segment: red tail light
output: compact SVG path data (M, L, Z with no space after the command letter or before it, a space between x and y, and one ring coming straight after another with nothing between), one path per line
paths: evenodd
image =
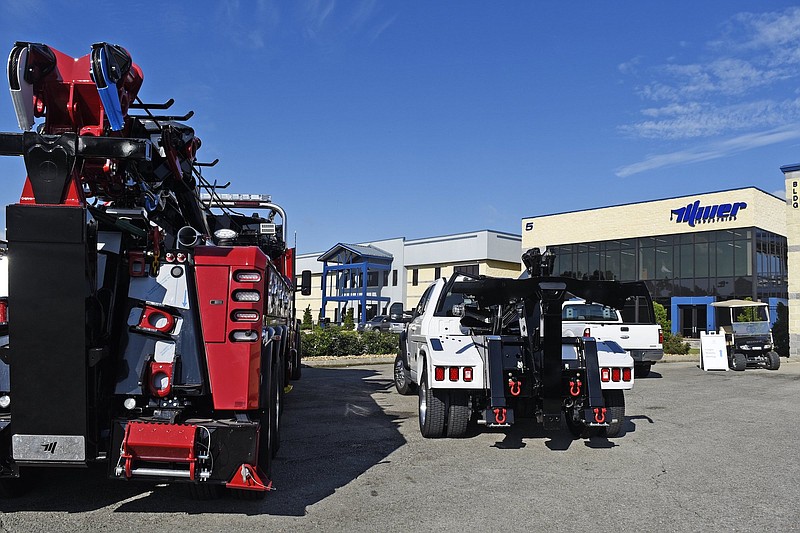
M619 382L621 378L621 369L619 368L612 368L612 381L617 382Z
M0 298L0 324L4 324L8 322L8 302L7 298Z
M583 337L591 337L591 331L588 327L584 329L583 333Z
M660 327L658 331L659 341L658 339L659 344L663 344L664 336L663 337L663 332L661 328Z
M436 366L435 369L434 373L434 377L436 381L443 381L445 378L445 369L444 367L440 367Z
M627 382L631 381L632 377L632 373L631 368L623 368L622 373L622 380L626 382Z
M449 380L452 381L458 381L459 377L460 371L459 367L450 367L449 370Z
M606 382L610 381L611 376L610 369L608 368L602 368L601 371L601 380L602 382Z
M463 371L463 380L466 382L471 382L473 379L473 368L471 367L465 367Z

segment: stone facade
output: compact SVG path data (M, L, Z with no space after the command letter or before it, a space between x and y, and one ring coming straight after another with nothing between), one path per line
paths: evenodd
M800 357L800 198L800 164L782 168L786 178L786 196L787 204L786 208L788 259L789 326L790 347L789 352L790 357Z

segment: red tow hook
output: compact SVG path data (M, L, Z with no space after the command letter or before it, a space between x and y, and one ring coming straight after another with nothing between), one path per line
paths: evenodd
M507 411L506 408L494 408L493 410L495 417L495 422L499 424L504 424L506 421L506 415Z
M570 388L569 393L570 391L570 395L574 397L580 395L581 389L581 385L582 385L580 380L575 380L577 381L571 381L569 382Z
M594 413L595 422L599 424L603 424L605 422L606 416L606 408L602 407L604 408L595 408L593 409Z
M509 389L512 396L519 396L521 392L521 382L517 380L512 378L513 379L509 379Z

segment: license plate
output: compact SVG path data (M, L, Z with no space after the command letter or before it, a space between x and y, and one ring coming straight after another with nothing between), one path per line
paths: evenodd
M12 435L12 454L14 459L20 461L43 461L47 462L80 461L85 461L85 441L83 436L43 435L20 435Z

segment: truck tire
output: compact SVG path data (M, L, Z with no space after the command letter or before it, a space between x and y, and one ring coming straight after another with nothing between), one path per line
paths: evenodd
M780 358L778 354L774 351L770 351L767 355L767 361L766 368L769 370L778 370L780 367Z
M411 379L409 370L406 367L405 361L400 353L398 353L394 363L394 383L397 390L401 395L410 395L415 393L417 388L415 383Z
M651 370L652 363L634 363L634 372L635 378L644 378L648 376Z
M624 392L621 390L606 390L604 393L604 400L606 407L606 417L609 421L609 425L602 428L600 432L601 436L612 438L620 436L624 427L625 417L625 409Z
M422 436L426 438L439 438L444 435L447 412L447 395L440 389L431 389L428 385L427 371L423 373L419 388L419 425Z
M447 414L446 431L447 437L454 438L458 438L463 437L466 433L472 413L467 393L463 391L453 390L449 392L449 398Z
M579 414L574 407L566 410L564 414L564 419L568 430L574 439L584 438L588 436L588 426L586 426L582 419L579 418Z
M746 367L747 360L745 355L741 353L737 352L733 354L731 359L731 363L730 367L735 371L744 371Z
M282 357L276 357L273 369L272 390L270 410L270 443L271 457L275 457L280 447L280 421L282 413L282 407L284 391L283 378L283 364Z
M302 367L301 344L301 336L299 330L294 333L295 337L294 350L292 356L292 361L291 380L300 380L302 373Z

